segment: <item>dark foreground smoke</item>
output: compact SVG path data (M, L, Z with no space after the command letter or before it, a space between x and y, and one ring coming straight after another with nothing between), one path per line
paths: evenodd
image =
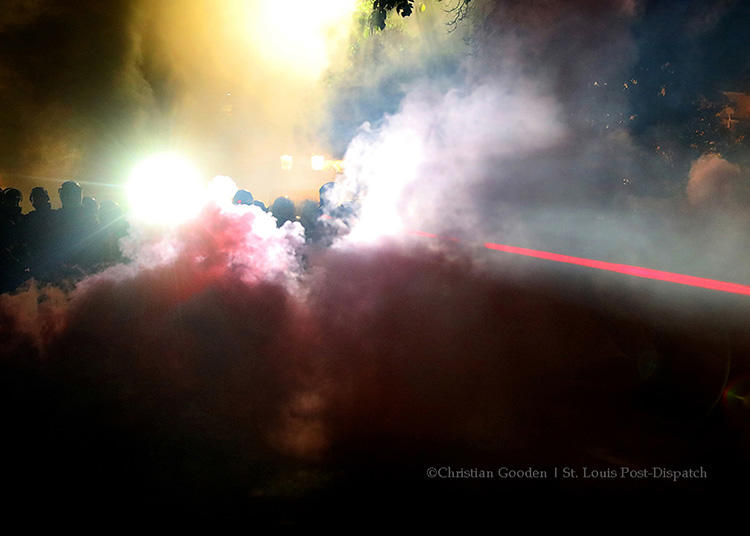
M746 412L722 401L725 386L741 382L748 365L736 317L720 326L710 313L726 303L699 289L668 292L662 309L647 306L642 296L653 291L652 282L624 290L616 275L593 278L579 272L552 272L492 258L492 275L460 248L430 248L419 242L304 252L300 251L296 224L277 229L269 216L249 206L229 214L209 207L200 218L157 246L171 251L159 262L139 267L136 262L87 279L69 296L56 289L30 289L0 298L6 460L15 460L9 477L21 496L35 490L40 500L62 505L82 500L103 512L125 502L138 505L199 505L205 511L244 512L264 504L306 504L322 494L344 500L351 489L374 494L397 485L407 494L426 485L424 471L432 465L489 467L571 465L707 467L715 480L682 482L673 489L694 492L714 490L747 462L740 450ZM659 483L620 482L617 489L645 492L661 488ZM500 494L521 492L512 485L495 491ZM707 312L681 306L700 302ZM295 272L295 262L305 262L305 272ZM534 493L550 493L549 482ZM253 243L265 245L246 253ZM596 493L597 486L578 489Z

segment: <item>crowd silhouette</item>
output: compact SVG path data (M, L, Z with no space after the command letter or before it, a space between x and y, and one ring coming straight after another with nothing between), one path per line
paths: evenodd
M57 191L62 208L52 209L50 193L43 187L32 187L29 197L33 210L23 215L21 206L22 192L14 187L0 191L0 292L12 291L31 278L41 282L63 285L67 282L75 281L116 263L127 261L120 252L119 241L128 234L129 224L126 213L116 202L108 200L99 203L94 197L84 196L82 187L75 181L64 181ZM334 183L329 181L319 189L319 201L305 200L297 206L286 196L277 197L269 208L245 189L238 190L231 201L235 204L252 205L272 214L279 228L289 221L299 223L304 227L306 242L328 247L336 236L342 234L342 222L355 211L353 204L333 204L328 198ZM341 219L334 225L334 219ZM347 230L344 223L343 232Z

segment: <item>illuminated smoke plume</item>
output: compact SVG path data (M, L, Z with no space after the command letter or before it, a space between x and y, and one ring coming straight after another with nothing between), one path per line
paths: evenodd
M691 424L715 407L728 373L726 330L741 329L732 321L721 326L708 308L681 310L679 303L709 300L708 296L678 290L655 309L637 297L651 290L646 282L634 295L616 279L577 280L501 262L503 277L485 272L459 245L435 249L417 239L322 251L304 249L296 224L277 229L271 217L250 206L227 212L209 204L200 216L159 241L139 237L139 258L82 281L73 292L33 288L0 298L2 362L7 378L30 383L27 388L3 391L17 415L44 410L43 424L5 444L15 459L24 459L40 445L55 444L55 451L35 459L44 478L66 483L74 466L83 489L116 489L137 503L209 503L218 508L234 508L222 502L224 490L243 489L240 504L255 497L286 499L357 483L373 470L394 481L421 479L425 457L447 462L467 458L478 463L686 463L717 463L703 448L717 439L706 431L696 434ZM113 468L103 475L94 469L100 465ZM77 501L77 490L65 496Z
M397 234L421 225L432 231L460 228L465 231L482 227L482 216L469 210L474 204L470 197L477 183L488 180L502 181L502 174L487 168L491 161L500 166L504 157L524 157L554 145L563 136L564 128L557 120L558 111L553 100L535 94L533 86L523 81L489 83L465 90L455 90L443 95L425 87L413 90L405 99L398 113L387 117L376 127L366 124L350 145L345 157L345 179L336 187L361 195L361 212L349 239L356 241Z
M731 201L733 193L737 189L739 181L744 177L740 166L731 163L715 154L708 154L701 157L691 165L687 187L687 195L691 205L721 204Z

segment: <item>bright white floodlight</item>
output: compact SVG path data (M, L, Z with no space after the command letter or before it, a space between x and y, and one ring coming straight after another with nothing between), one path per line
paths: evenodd
M205 202L205 188L198 172L188 161L176 154L166 153L152 156L137 164L130 174L127 184L127 194L131 213L136 219L148 223L162 225L178 224L187 221L198 213Z

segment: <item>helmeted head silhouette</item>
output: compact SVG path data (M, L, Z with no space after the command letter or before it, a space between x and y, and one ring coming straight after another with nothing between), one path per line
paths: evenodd
M294 221L295 217L295 208L293 202L286 197L278 197L273 203L271 207L271 213L276 218L278 227L282 226L287 221Z
M82 199L82 207L86 210L90 212L97 212L99 208L99 204L94 197L87 196Z
M82 188L76 181L65 181L58 191L63 209L67 210L81 207L82 201Z
M33 207L36 211L47 210L51 207L50 202L50 198L48 193L46 189L42 187L35 187L31 190L29 199Z
M2 203L5 208L11 210L20 209L20 203L22 198L22 194L18 189L14 188L6 188L3 193Z
M335 182L327 182L320 187L319 192L319 203L321 207L325 205L330 204L329 196L335 186Z
M239 189L235 194L233 198L233 204L238 205L236 204L247 205L252 205L254 201L252 194L248 191L243 189Z

